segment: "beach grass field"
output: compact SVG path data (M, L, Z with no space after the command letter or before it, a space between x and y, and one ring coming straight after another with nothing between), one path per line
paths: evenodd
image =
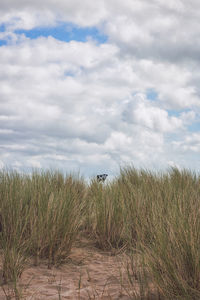
M0 217L1 291L2 299L45 299L118 299L115 290L121 295L121 299L144 299L190 300L200 299L200 176L191 170L172 168L164 172L152 172L148 170L127 167L122 168L119 175L111 181L102 183L93 178L89 183L77 175L64 175L58 171L34 171L29 175L9 170L0 170ZM72 270L68 269L72 262L74 253L78 253L84 256L84 248L79 245L85 243L85 252L89 253L91 264L93 255L97 270L101 270L101 266L108 267L112 259L112 265L115 270L116 284L110 293L108 287L110 278L106 283L105 276L102 268L102 282L105 281L105 286L99 293L95 293L99 288L98 284L94 287L92 274L87 270L87 284L93 289L84 296L87 290L86 285L83 293L83 275L84 264L77 264L77 290L68 296L67 291L62 285L61 279L53 298L49 296L40 296L39 290L35 295L28 293L28 283L25 294L22 284L23 277L30 269L39 270L43 266L49 272L66 268L62 275L70 278ZM29 286L31 287L31 273L30 280ZM112 267L108 273L112 273Z

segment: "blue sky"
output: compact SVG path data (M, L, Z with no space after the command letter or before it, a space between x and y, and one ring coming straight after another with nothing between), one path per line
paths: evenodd
M31 39L36 39L40 37L46 37L50 36L53 37L58 40L66 42L74 41L87 42L88 39L92 39L98 42L99 43L105 43L107 39L106 35L105 35L99 31L96 27L79 27L69 23L63 23L58 26L54 27L43 27L35 28L31 30L26 30L20 29L15 31L16 34L23 34L27 37Z
M23 1L19 0L17 4L2 0L0 4L0 63L1 67L0 82L0 167L9 167L19 170L29 170L33 168L58 168L64 171L77 171L89 178L99 173L107 173L111 178L118 173L120 167L131 164L139 168L166 169L170 166L193 168L198 171L200 167L200 103L198 81L200 75L198 53L200 46L195 42L200 30L198 25L200 4L193 0L189 3L182 1L170 3L155 2L151 5L143 0L135 0L124 3L118 0L114 1L87 0L83 3L78 0L70 3L58 0L56 4L47 0L43 5L37 0L25 6Z
M8 43L4 40L0 40L0 46L6 45Z
M159 96L155 89L147 89L146 92L147 97L149 100L156 101L157 100Z

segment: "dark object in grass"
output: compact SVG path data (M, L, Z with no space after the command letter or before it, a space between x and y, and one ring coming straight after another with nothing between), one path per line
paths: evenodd
M97 175L97 181L100 182L104 182L106 179L108 175L106 174L100 174L102 175Z

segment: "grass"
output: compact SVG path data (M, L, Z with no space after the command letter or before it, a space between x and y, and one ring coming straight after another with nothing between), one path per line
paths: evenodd
M89 234L95 241L98 248L114 253L126 250L129 257L127 265L127 276L133 292L131 298L136 299L178 299L185 300L200 299L200 176L191 171L172 168L164 173L153 173L147 170L137 170L131 167L122 169L119 176L110 183L98 183L94 178L88 185L80 176L64 175L57 171L34 172L30 175L20 174L14 171L1 170L0 175L0 246L2 253L3 284L12 282L16 284L26 266L26 262L30 257L34 257L36 266L42 257L47 259L49 268L53 265L58 265L67 260L74 243L81 234ZM140 289L135 290L136 282Z

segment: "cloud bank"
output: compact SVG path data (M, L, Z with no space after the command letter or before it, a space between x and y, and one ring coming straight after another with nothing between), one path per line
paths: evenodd
M200 5L198 1L162 1L128 0L124 2L117 0L58 1L35 1L31 3L24 1L3 1L0 5L0 167L7 166L22 170L33 168L60 168L66 171L77 170L89 177L102 172L114 176L122 165L132 164L138 167L161 169L173 165L196 169L200 167L199 153L200 149L199 137L200 133L199 118L200 107L199 88L199 53L200 49L198 20L200 16ZM34 36L34 31L39 29L41 33ZM62 25L62 39L58 36ZM48 28L49 34L41 34ZM100 35L105 36L105 40L100 39Z

